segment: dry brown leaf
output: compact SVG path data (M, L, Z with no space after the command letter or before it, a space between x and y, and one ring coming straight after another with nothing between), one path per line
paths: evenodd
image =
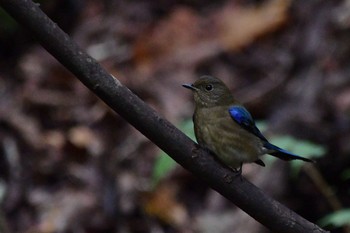
M176 197L177 189L174 184L173 185L170 182L159 185L152 193L147 194L144 200L144 209L146 213L157 218L163 222L173 226L181 226L185 225L187 218L188 220L188 215L186 210L183 204L179 203Z
M74 145L79 148L87 149L92 154L96 155L100 154L103 149L103 145L99 137L90 128L83 126L77 126L69 130L68 135L68 140Z
M245 8L232 6L225 7L218 17L219 39L222 46L226 49L231 50L235 50L250 44L258 37L266 34L277 29L286 22L288 15L288 9L290 5L290 0L271 0L258 7Z
M159 60L171 54L175 54L177 50L183 49L198 42L201 33L199 25L200 21L200 17L195 12L188 8L184 7L180 7L175 9L168 17L162 21L151 30L142 35L136 43L134 50L134 57L139 69L143 70L148 69L149 64Z
M154 69L161 68L169 64L179 63L183 65L195 64L195 63L215 55L223 51L230 51L239 49L250 44L259 37L277 29L286 22L288 15L287 11L290 5L290 0L271 0L258 7L245 7L233 5L229 3L211 13L202 16L188 8L183 7L175 9L169 17L163 20L152 29L139 37L134 46L134 59L137 70L141 73L146 74L150 72Z
M40 190L31 192L31 202L36 205L39 211L38 218L38 222L37 226L30 230L30 232L42 233L46 233L63 232L69 229L72 229L72 225L77 224L77 221L82 221L82 218L88 219L90 213L96 204L96 200L94 196L90 193L84 192L80 192L69 190L64 190L60 192L53 194L46 192Z
M77 126L79 127L75 127L69 130L68 134L68 138L71 143L78 147L84 148L88 146L92 141L96 139L96 137L92 131L88 128L83 126Z

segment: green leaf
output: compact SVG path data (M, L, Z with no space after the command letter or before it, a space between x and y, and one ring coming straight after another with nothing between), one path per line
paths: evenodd
M266 131L268 127L268 125L266 121L262 120L258 121L255 122L258 129L262 132Z
M271 138L270 142L275 145L291 152L308 158L312 157L313 158L318 158L323 156L326 152L326 151L325 147L321 146L322 145L315 144L309 141L301 140L296 139L290 136L276 136L272 138Z
M162 179L163 179L175 168L176 164L176 162L169 156L164 152L162 151L161 150L159 154L158 154L154 164L152 175L152 182L154 188ZM179 128L184 133L193 140L195 140L195 137L193 127L193 123L191 119L189 119L180 123Z
M192 119L188 119L186 120L181 122L179 126L179 129L189 137L193 140L196 141L194 132L194 128Z
M290 136L276 136L272 138L271 137L270 142L273 144L277 146L287 150L295 154L308 158L312 158L312 159L321 157L326 153L326 149L324 146L310 142L310 141L296 139ZM289 162L291 163L291 167L292 177L296 177L305 162L297 160Z
M343 180L347 180L350 179L350 169L348 169L344 170L341 174L341 176Z
M159 182L161 180L167 176L175 167L176 163L172 158L165 153L166 152L161 151L158 155L155 162L153 170L152 179L152 181L153 187L157 185Z
M336 227L341 227L347 225L349 225L350 221L350 209L344 209L337 211L327 215L321 219L319 221L319 225L323 226L332 225Z

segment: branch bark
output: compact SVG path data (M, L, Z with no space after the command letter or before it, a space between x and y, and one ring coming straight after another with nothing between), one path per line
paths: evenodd
M9 14L38 39L42 46L92 91L115 111L185 168L205 181L209 186L217 191L255 219L274 232L288 233L327 232L316 225L306 220L288 208L264 194L260 189L244 179L240 179L230 170L220 165L216 160L170 123L161 117L152 109L100 66L96 61L79 48L77 44L41 11L38 5L29 0L0 0L0 4Z

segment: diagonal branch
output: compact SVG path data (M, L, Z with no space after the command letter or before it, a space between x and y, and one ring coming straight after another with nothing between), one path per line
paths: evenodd
M231 170L223 167L211 156L166 120L159 116L156 112L113 77L106 72L97 62L78 47L76 43L42 12L38 5L29 0L0 0L0 5L16 20L39 40L42 46L92 91L115 111L185 168L197 176L202 178L208 185L220 193L258 221L274 232L292 233L319 232L327 232L314 224L306 220L278 202L265 195L262 191L246 180L237 178Z

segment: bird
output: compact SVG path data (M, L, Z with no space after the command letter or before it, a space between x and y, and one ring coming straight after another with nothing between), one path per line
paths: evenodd
M301 160L307 162L314 162L313 160L297 155L270 143L257 127L253 118L247 109L234 98L229 89L220 79L207 75L201 77L192 84L183 84L182 86L192 91L194 96L195 108L193 118L195 136L199 145L203 148L215 154L219 161L240 174L242 174L242 166L246 163L257 163L258 165L265 166L264 162L259 157L263 155L268 154L286 161L293 160Z

